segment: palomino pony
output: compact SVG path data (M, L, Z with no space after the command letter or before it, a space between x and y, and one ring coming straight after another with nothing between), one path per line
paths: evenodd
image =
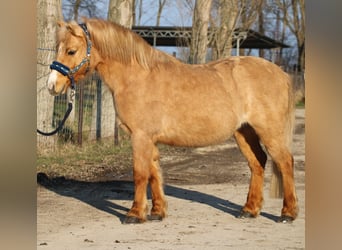
M180 146L203 146L223 142L233 135L239 147L246 158L251 171L251 178L247 200L241 212L241 217L256 217L260 212L263 201L263 192L264 172L267 156L260 144L262 143L273 160L274 180L278 180L278 190L284 195L280 221L287 222L294 220L298 214L297 199L294 184L294 173L293 158L290 148L292 139L294 115L294 103L290 77L277 66L263 59L254 57L232 57L199 65L188 65L165 53L154 49L135 33L116 24L98 19L85 19L83 24L59 22L57 61L53 62L48 82L48 87L51 94L55 95L66 92L71 83L76 82L87 74L97 71L113 93L117 114L122 128L130 134L133 151L133 163L135 191L134 202L125 219L125 223L140 223L147 220L147 186L150 184L153 204L149 218L160 221L167 215L167 204L164 193L157 143Z

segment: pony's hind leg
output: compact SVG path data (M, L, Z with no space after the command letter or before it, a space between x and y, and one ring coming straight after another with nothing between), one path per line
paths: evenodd
M282 183L283 195L284 195L283 202L283 207L281 212L281 216L278 222L288 222L292 221L297 218L298 212L297 199L294 182L294 164L293 157L288 148L279 144L272 143L272 139L270 142L265 142L265 146L272 158L274 162L280 173L280 178L282 178L282 182L279 182L280 186Z
M289 128L286 135L286 129L279 129L280 126L275 126L271 127L263 128L259 127L256 131L260 138L267 151L271 157L273 162L273 167L277 168L277 171L274 172L274 178L282 178L276 182L281 186L277 188L282 191L284 196L283 201L283 207L281 212L281 216L279 221L284 222L288 222L294 220L298 214L297 199L294 182L294 166L293 157L290 151L290 146L292 138L292 132ZM279 170L280 174L275 174ZM274 122L270 122L270 124L275 124Z
M240 215L241 218L248 217L255 217L259 215L262 206L263 200L264 169L266 164L267 156L260 145L258 136L253 128L249 124L245 124L233 134L241 151L246 158L251 171L251 176L249 190L246 203L243 208Z

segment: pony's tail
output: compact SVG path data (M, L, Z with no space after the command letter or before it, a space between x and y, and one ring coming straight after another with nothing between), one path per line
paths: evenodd
M293 89L293 84L292 80L289 75L287 75L288 79L287 81L288 89L288 103L287 122L285 125L285 144L291 154L292 151L292 142L294 129L295 113L295 97ZM270 188L270 197L273 198L282 198L283 196L283 181L281 173L278 168L275 162L273 160L272 162L272 171L273 171L271 179ZM293 157L292 160L293 162Z
M273 198L282 198L283 196L283 180L280 172L274 161L272 161L272 174L270 186L270 197Z

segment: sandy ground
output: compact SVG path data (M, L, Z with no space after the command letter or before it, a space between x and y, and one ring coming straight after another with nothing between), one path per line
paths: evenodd
M296 114L296 132L294 138L295 179L300 210L299 216L293 223L285 224L276 222L282 208L282 199L270 199L268 195L271 168L269 164L266 168L266 177L264 193L264 207L259 217L254 219L240 219L236 217L245 202L248 190L249 171L245 161L239 156L229 158L226 153L240 154L231 140L224 144L206 148L192 149L190 154L185 153L181 155L167 156L161 158L165 179L165 187L168 203L168 217L161 222L148 222L137 225L123 225L122 221L131 204L133 197L133 183L128 180L114 180L103 182L91 182L61 179L41 181L37 188L37 249L73 249L173 249L305 249L305 109L297 109Z

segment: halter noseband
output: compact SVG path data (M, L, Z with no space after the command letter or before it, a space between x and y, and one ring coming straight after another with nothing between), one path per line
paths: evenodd
M85 23L84 23L79 24L79 25L85 33L87 45L86 57L76 66L72 69L71 69L67 66L59 62L55 61L54 60L50 66L50 70L55 70L62 74L62 75L66 76L70 79L71 83L71 88L73 91L75 87L74 74L78 71L79 71L82 66L86 63L88 63L88 66L86 72L89 70L90 57L90 53L92 45L90 38L90 36Z

